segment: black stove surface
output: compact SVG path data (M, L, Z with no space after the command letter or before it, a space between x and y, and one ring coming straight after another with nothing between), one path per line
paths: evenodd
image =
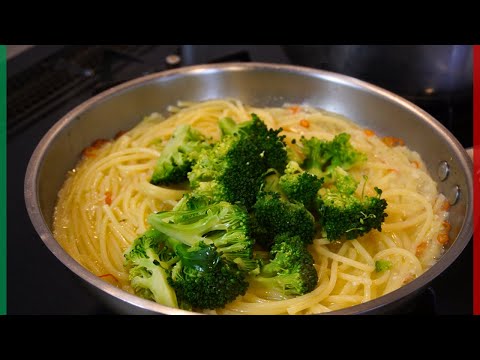
M7 270L7 314L113 314L112 310L100 302L71 271L55 258L42 242L30 221L24 204L23 185L27 164L34 149L42 137L54 123L70 110L95 94L115 85L139 76L173 67L216 62L247 61L281 63L309 66L331 70L328 60L317 64L311 64L312 52L308 58L302 58L301 52L296 53L295 47L271 45L218 45L214 46L192 45L137 45L83 46L37 46L8 61L7 102L7 167L8 192L7 197L8 214L7 239L8 259ZM472 270L473 246L472 241L454 263L408 304L396 311L402 314L472 314L472 289L473 277ZM452 91L439 97L420 95L413 93L399 93L429 112L447 127L466 148L472 146L473 123L472 116L472 91ZM397 90L395 84L381 83L373 67L369 72L362 72L358 77L393 91ZM317 54L320 58L325 49L319 46Z

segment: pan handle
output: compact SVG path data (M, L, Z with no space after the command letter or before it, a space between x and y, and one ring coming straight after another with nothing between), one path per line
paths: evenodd
M466 149L467 154L469 155L472 161L473 161L473 147L470 147Z

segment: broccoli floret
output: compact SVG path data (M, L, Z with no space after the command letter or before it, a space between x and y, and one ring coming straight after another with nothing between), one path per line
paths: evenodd
M304 171L297 162L291 161L286 165L285 174L279 178L279 187L289 200L295 202L300 202L308 208L313 202L316 197L318 191L321 187L323 183L323 178L319 178L315 175Z
M250 125L249 121L239 123L235 122L232 118L228 117L220 118L218 124L221 131L222 136L228 135L232 135L239 132L242 128Z
M299 236L302 241L306 244L312 243L315 231L315 220L312 214L300 203L293 203L282 199L279 193L271 192L260 192L258 199L253 208L252 221L252 234L256 241L268 249L271 247L274 237L281 234L287 233L293 236Z
M255 116L252 121L247 122L248 126L242 126L240 130L231 134L226 134L210 151L202 151L188 176L194 195L209 199L211 204L221 201L241 204L250 209L256 200L256 194L262 183L264 173L271 167L280 166L280 159L286 158L285 146L276 131L268 130L261 120Z
M350 135L346 133L337 134L332 141L323 141L313 137L309 139L303 138L301 140L303 147L303 151L306 157L302 165L305 170L318 176L319 177L330 176L333 170L339 166L346 170L350 169L353 165L362 161L366 160L366 155L356 150L350 143Z
M199 193L196 194L192 193L185 193L178 203L174 206L173 210L178 211L193 210L202 208L207 206L213 203L212 199L206 196Z
M239 203L244 205L248 208L252 206L255 201L256 191L251 189L259 189L262 181L262 174L266 171L259 147L250 138L241 138L235 135L223 137L210 151L204 151L200 153L197 163L192 167L192 171L187 175L193 190L193 195L209 199L211 203L222 201L226 201L232 203Z
M384 272L382 271L388 270L392 267L392 263L390 261L386 260L379 260L375 262L375 268L376 272Z
M137 238L127 250L124 254L125 260L125 265L129 272L129 277L131 285L137 295L164 305L177 308L178 304L176 294L172 287L169 285L167 272L162 266L162 262L159 256L163 248L164 235L157 231L152 229Z
M304 171L299 164L293 161L290 161L285 168L285 173L282 175L274 169L270 169L265 175L264 183L261 190L264 192L274 192L279 194L281 199L287 201L301 203L308 208L310 208L314 201L318 191L321 187L323 183L323 178L319 178L315 175Z
M254 241L250 236L249 219L248 214L245 209L237 205L233 205L227 202L221 202L202 207L191 210L175 211L165 211L152 214L148 216L148 221L152 227L169 237L189 246L193 246L200 241L204 242L208 245L213 244L220 255L228 261L238 266L240 270L247 272L253 270L258 266L257 262L253 259L253 247Z
M292 139L290 144L287 148L287 161L293 161L299 164L303 164L303 163L305 159L305 155L302 147L300 147L296 139Z
M380 198L382 191L375 186L376 196L364 196L360 199L353 194L342 193L336 189L329 189L323 194L317 198L319 219L319 222L322 228L322 235L331 241L335 240L344 239L351 240L363 235L374 229L380 231L386 216L385 210L387 206L386 200Z
M288 200L287 196L282 191L279 184L281 175L277 170L273 169L269 169L264 175L264 181L258 194L259 195L271 192L278 193L283 200Z
M223 135L232 135L237 134L243 137L248 137L258 145L262 151L262 157L265 161L266 169L273 168L282 173L287 163L287 152L286 145L284 141L285 137L284 135L280 136L279 134L282 130L281 128L276 130L267 128L265 124L256 114L252 113L251 116L251 120L245 122L237 123L230 118L223 118L219 120L219 126Z
M283 298L291 297L305 294L312 291L316 287L318 280L318 275L314 265L314 260L304 243L299 236L292 237L286 233L275 237L275 242L270 251L271 260L261 268L260 274L252 278L249 282L254 286L260 286L265 289L266 293Z
M234 300L237 296L245 294L249 284L247 283L245 272L241 271L235 264L225 260L220 254L214 244L207 245L202 240L191 246L185 244L172 238L167 238L166 245L170 250L169 254L173 254L169 263L170 264L168 281L175 291L180 303L180 307L184 309L210 309L221 308L226 304Z
M333 183L337 190L339 192L343 194L349 195L353 194L356 190L358 186L358 181L353 178L353 177L340 167L336 167L332 173L332 178L330 183Z
M189 210L165 211L150 215L147 220L154 229L165 235L170 254L171 261L166 261L170 266L169 279L183 307L191 306L195 308L206 309L212 309L222 307L227 303L234 300L237 296L245 294L248 284L246 277L248 273L258 268L258 261L253 258L253 240L249 235L248 214L244 208L225 202L221 202ZM193 208L196 203L191 203ZM167 260L162 256L163 261Z
M155 185L168 185L181 183L187 180L187 175L202 149L208 149L212 147L206 140L204 136L198 131L186 123L177 127L162 151L154 169L150 182Z

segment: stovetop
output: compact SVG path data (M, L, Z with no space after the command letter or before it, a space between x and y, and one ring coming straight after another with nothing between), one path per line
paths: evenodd
M8 209L7 242L8 257L7 270L7 310L9 314L113 314L112 310L100 302L83 284L79 278L69 270L46 248L30 222L24 203L23 186L27 164L34 149L42 137L54 123L70 110L92 96L112 86L139 76L180 66L208 63L238 61L248 61L293 64L332 70L328 61L319 63L311 62L315 52L306 58L293 47L276 45L181 45L143 45L57 46L35 46L8 60L7 94L7 178L8 184L7 205ZM434 280L429 287L395 313L406 314L472 314L472 263L473 245L471 240L468 246L452 265ZM466 148L472 146L473 123L471 91L457 93L453 91L440 97L403 93L399 93L429 112L447 127ZM375 83L395 92L395 84L379 81L379 74L373 68L357 76L363 80ZM316 55L320 56L323 50L320 46Z

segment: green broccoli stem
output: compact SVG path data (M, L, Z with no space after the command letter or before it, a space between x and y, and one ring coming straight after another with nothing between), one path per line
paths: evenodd
M170 237L167 241L168 244L173 247L175 252L178 256L179 260L182 261L183 266L187 266L195 269L201 271L207 271L215 268L220 261L220 257L213 247L207 246L199 245L201 246L190 247Z
M265 267L264 267L260 276L256 277L255 280L256 284L261 284L264 288L274 289L278 293L282 293L287 296L292 295L300 295L304 291L296 290L302 288L302 285L300 282L298 273L288 273L284 272L280 274L276 273L266 274L263 272Z
M165 264L159 259L159 253L167 236L154 229L150 229L136 239L125 253L125 265L128 269L132 287L138 295L144 298L154 300L158 303L172 307L178 307L177 299L175 292L168 282L168 275L166 271L163 267Z
M174 289L169 285L167 272L162 267L153 263L152 259L149 255L149 259L142 259L138 261L138 266L142 266L151 274L150 277L146 277L136 276L131 279L131 284L134 289L137 288L147 289L152 293L154 301L160 304L171 307L178 308L178 304L176 295Z
M222 135L231 135L235 133L239 130L239 124L236 123L233 119L229 117L224 117L226 118L221 118L218 123L219 126L221 131Z
M208 232L219 230L227 230L227 225L222 223L218 215L209 214L191 223L170 223L168 218L172 216L171 212L161 212L154 214L150 214L147 219L148 223L158 231L189 246L191 246L200 241L205 241L206 245L212 243L212 241L203 237Z
M280 266L279 266L277 262L270 262L266 264L261 268L261 276L267 278L273 277L277 275L278 273L279 272L283 270L284 269Z

